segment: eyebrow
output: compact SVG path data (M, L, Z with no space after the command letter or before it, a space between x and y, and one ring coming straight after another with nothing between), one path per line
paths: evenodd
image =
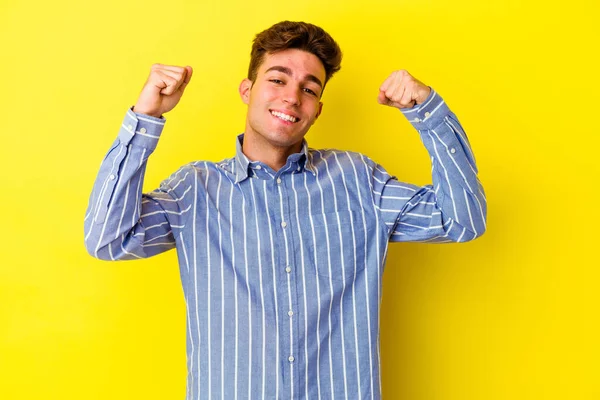
M274 66L269 68L264 72L266 73L270 71L277 71L285 74L291 77L293 74L291 69L287 67L281 66ZM323 85L320 79L319 79L315 76L311 74L307 74L304 80L311 81L317 84L323 89Z

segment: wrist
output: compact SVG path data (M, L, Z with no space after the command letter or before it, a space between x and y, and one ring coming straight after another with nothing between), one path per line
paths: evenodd
M421 91L420 92L418 97L415 101L416 105L420 105L424 103L429 97L431 94L431 88L428 86L427 86Z
M158 113L154 111L150 110L145 110L144 108L138 107L137 105L133 107L132 110L134 113L141 114L157 118L161 118L162 117L162 113Z

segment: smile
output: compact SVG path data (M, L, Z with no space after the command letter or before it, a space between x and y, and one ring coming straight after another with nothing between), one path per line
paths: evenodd
M299 118L280 112L271 110L272 111L270 111L272 115L280 119L285 121L294 123L300 120L299 119Z

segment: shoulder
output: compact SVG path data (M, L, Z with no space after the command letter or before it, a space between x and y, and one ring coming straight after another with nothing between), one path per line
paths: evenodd
M197 175L204 175L213 173L217 172L222 173L233 173L235 158L228 158L217 162L205 160L193 161L181 167L179 171L185 171L192 172Z
M361 153L353 151L326 148L324 149L315 149L309 148L309 157L312 163L315 168L323 168L327 166L335 165L343 169L351 168L358 169L372 169L377 165L369 157Z
M231 159L226 159L219 162L208 161L206 160L192 161L182 166L161 183L161 186L165 186L173 188L180 185L189 186L195 181L204 181L208 176L217 174L228 173L232 173L231 169L233 164Z

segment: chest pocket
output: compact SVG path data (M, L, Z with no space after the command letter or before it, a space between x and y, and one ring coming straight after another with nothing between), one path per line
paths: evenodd
M302 228L308 240L307 257L312 263L318 275L339 282L352 282L365 267L365 229L362 215L358 212L346 210L307 216Z

